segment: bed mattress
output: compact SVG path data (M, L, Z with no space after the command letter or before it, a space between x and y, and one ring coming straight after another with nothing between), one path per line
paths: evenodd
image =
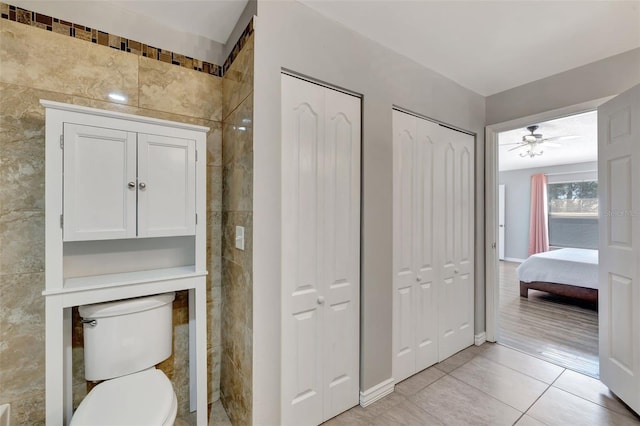
M516 269L520 281L527 282L546 282L564 284L589 288L594 289L598 289L598 250L581 249L573 248L566 248L537 254L531 256Z

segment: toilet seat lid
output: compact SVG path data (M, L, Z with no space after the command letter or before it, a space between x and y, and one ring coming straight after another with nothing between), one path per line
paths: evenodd
M71 422L73 426L87 425L98 426L128 425L135 426L152 425L156 426L164 424L168 417L175 414L177 407L177 402L171 383L164 373L159 370L153 368L144 371L105 381L99 384L88 393L74 414Z

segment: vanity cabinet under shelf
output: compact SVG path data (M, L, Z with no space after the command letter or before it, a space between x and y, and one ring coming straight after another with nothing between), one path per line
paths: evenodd
M44 292L46 311L46 424L68 424L72 415L71 309L76 306L182 290L189 291L189 338L190 408L197 411L198 426L207 422L206 281L206 127L41 100L46 110L45 227L46 282ZM203 160L198 161L198 152L202 153Z

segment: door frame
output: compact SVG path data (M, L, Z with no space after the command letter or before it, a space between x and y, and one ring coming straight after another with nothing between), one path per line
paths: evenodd
M499 297L498 280L498 253L496 245L498 240L498 152L498 133L525 127L531 123L547 121L594 110L603 103L615 97L614 95L539 113L498 123L485 126L485 239L487 246L485 261L485 281L486 303L485 307L486 323L486 341L495 342L497 337Z

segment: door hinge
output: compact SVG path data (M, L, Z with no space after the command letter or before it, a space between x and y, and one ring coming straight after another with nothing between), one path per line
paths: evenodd
M496 248L496 244L494 241L491 245L491 248L494 249Z
M64 135L60 135L60 148L63 149L64 149Z
M195 224L199 223L198 222L198 215L196 212L195 219Z
M198 150L196 150L195 153L195 160L197 163L198 159Z
M63 228L63 216L61 213L60 218L60 227Z

